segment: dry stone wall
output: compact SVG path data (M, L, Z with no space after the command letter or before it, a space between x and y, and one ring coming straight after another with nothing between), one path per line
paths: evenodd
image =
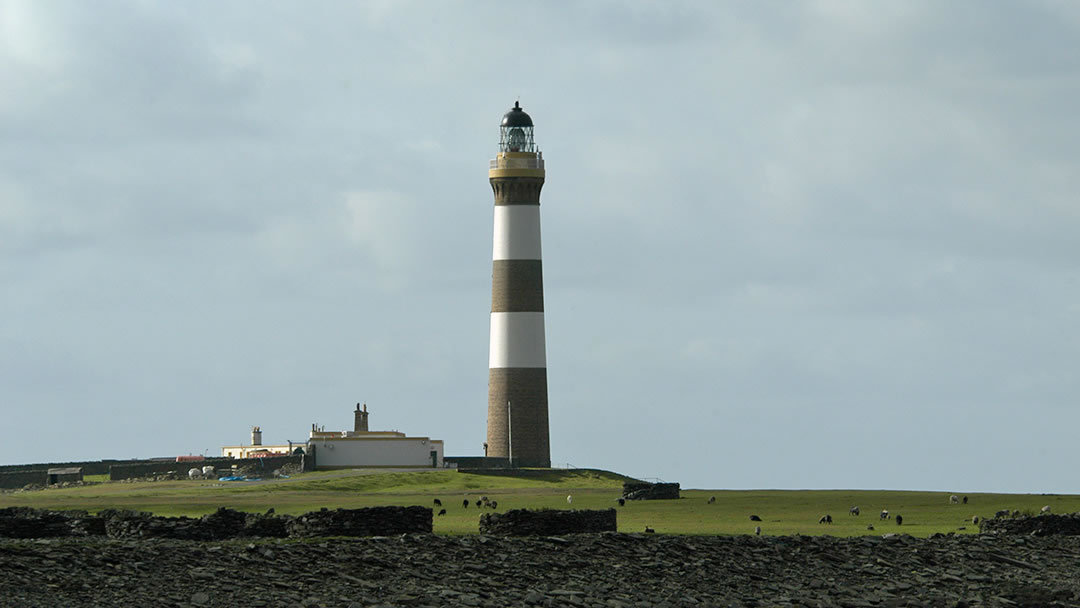
M680 483L674 483L624 482L623 489L623 498L627 500L645 500L680 499Z
M45 485L48 479L47 470L44 469L35 471L24 471L0 472L0 489L12 489L21 488L30 484Z
M211 541L241 538L270 538L336 536L388 536L411 533L432 533L432 509L414 506L410 507L380 507L313 512L297 517L283 515L246 513L224 508L199 518L179 517L158 517L146 512L108 509L94 516L82 511L52 511L22 507L0 508L0 538L40 538L102 536L121 539L130 538Z
M601 510L554 510L548 509L536 510L519 509L498 513L486 513L480 516L479 528L480 534L506 535L516 536L539 535L546 536L579 533L614 532L617 528L617 518L615 509Z
M1080 535L1080 512L1071 514L1043 514L1035 516L1019 517L997 517L980 520L980 532L990 534L1044 536L1053 535L1066 535L1075 536Z
M348 536L382 536L415 533L431 533L433 529L433 516L432 509L418 506L410 507L373 507L361 509L342 509L311 512L296 518L287 524L289 537Z
M229 468L233 467L250 469L257 474L269 476L273 471L287 465L303 466L303 455L273 457L238 459L218 458L195 462L158 461L133 464L120 464L114 465L109 469L110 480L115 481L148 477L159 475L172 475L185 478L190 468L208 465L218 468Z

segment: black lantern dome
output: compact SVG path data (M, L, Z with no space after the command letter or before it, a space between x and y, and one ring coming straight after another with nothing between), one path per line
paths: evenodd
M519 102L515 102L515 106L504 115L500 127L500 152L523 152L536 153L536 148L533 136L533 123L531 118L520 106Z
M519 102L516 101L514 107L508 112L504 116L501 123L501 127L534 127L531 117L521 109Z

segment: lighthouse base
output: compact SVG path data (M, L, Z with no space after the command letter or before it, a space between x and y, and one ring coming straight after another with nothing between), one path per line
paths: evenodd
M489 373L489 394L487 440L487 457L508 458L514 467L551 467L549 438L546 368L490 368Z

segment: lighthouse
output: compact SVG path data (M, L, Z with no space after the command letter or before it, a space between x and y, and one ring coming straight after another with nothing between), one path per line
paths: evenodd
M545 180L544 160L535 143L532 118L517 103L502 118L498 154L489 164L489 179L494 195L494 227L489 362L489 382L487 432L487 456L507 459L515 467L550 467L550 458L540 217L540 193Z

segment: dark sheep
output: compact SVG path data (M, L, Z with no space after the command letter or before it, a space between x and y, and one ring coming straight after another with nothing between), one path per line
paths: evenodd
M901 515L897 514L895 518L897 526L902 525L902 523L903 519Z
M964 495L962 499L962 503L966 505L967 503L968 505L968 496Z
M866 529L871 531L874 530L874 525L872 524L868 524Z
M831 524L832 520L831 515L827 514L822 516L819 520L818 524Z
M438 515L441 516L445 515L447 512L445 508L442 508L438 513Z
M749 516L750 521L754 521L758 522L762 521L760 517L758 515L754 514Z
M712 496L708 499L707 503L710 504L714 504L716 500L716 496Z
M761 536L760 535L762 530L760 526L756 526L755 529L755 535Z
M489 507L492 509L497 509L497 501L492 500L492 501L489 502Z
M857 506L852 506L849 510L849 515L852 516L859 516L860 514L860 508Z
M469 504L469 500L468 499L464 499L466 500L463 500L463 508L468 508Z
M435 498L433 501L434 505L437 506L441 507L442 505L442 503L440 499L439 498Z
M655 530L648 526L646 526L644 530L644 532L650 534L655 533Z
M617 499L617 501L620 507L625 505L625 499L620 497L620 498Z

